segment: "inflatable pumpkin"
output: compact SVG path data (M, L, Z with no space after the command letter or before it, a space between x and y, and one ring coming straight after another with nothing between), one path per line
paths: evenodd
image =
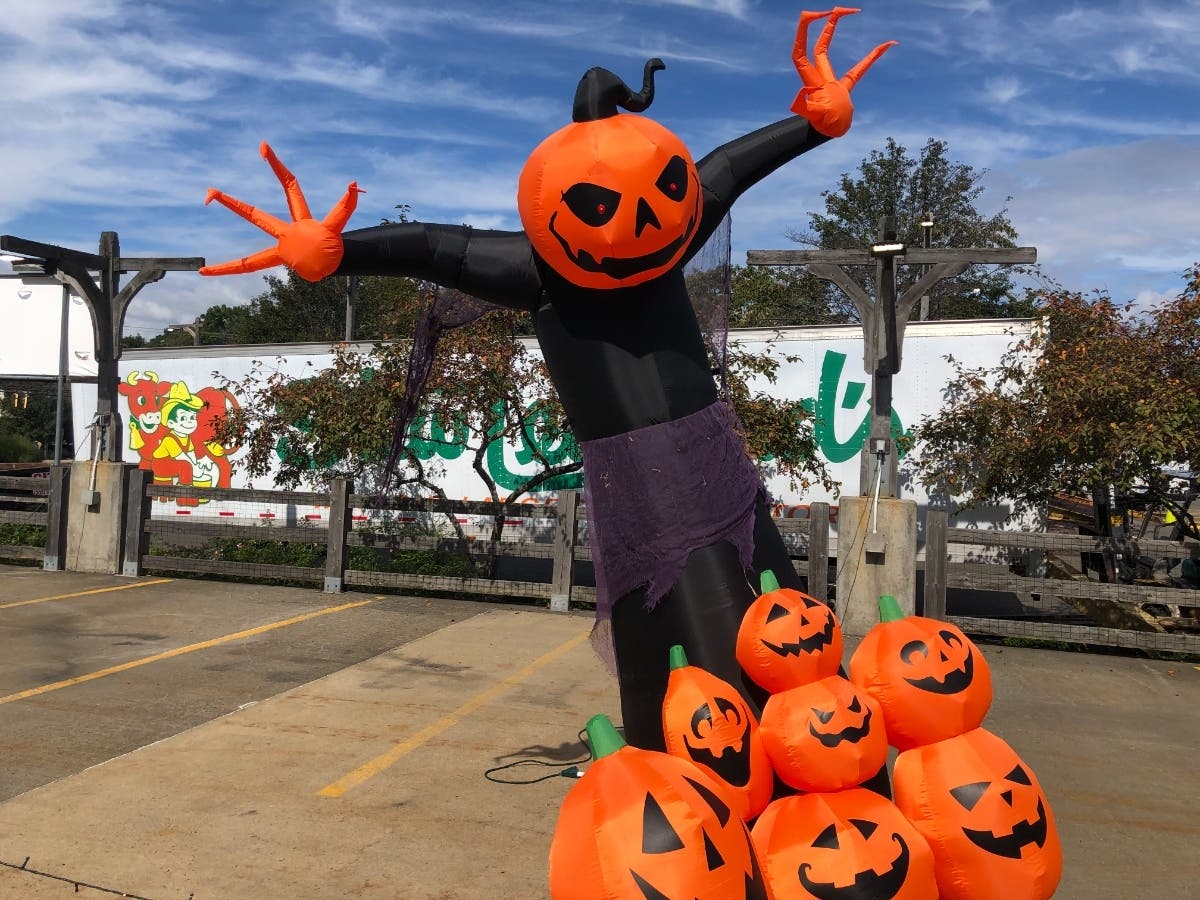
M1053 895L1062 873L1062 849L1050 806L1034 773L1005 741L984 729L978 728L952 738L902 752L895 762L893 776L896 805L925 837L934 855L940 896L949 900L1042 900Z
M769 900L769 894L746 827L722 794L724 788L693 764L664 753L637 749L626 744L605 716L595 716L586 726L595 761L564 798L551 845L549 876L552 900L611 900L615 898L644 898L650 900Z
M726 785L736 800L736 812L745 821L757 816L769 802L774 786L773 772L759 733L757 719L740 693L727 682L697 666L689 666L683 646L675 645L670 650L670 672L663 708L663 727L667 753L696 764Z
M772 571L768 569L760 575L760 594L744 614L738 632L735 652L739 665L754 682L771 693L778 693L837 673L843 656L844 642L840 625L832 608L800 591L781 587Z
M992 683L989 665L977 647L955 624L919 616L903 616L894 598L886 595L879 600L881 621L864 636L850 661L850 679L877 700L882 709L889 743L901 750L946 739L978 727L987 715L992 699Z
M933 856L924 838L892 802L863 787L843 791L789 796L773 801L754 824L751 834L754 847L763 864L768 886L775 898L816 898L820 900L929 900L938 896Z
M806 791L835 791L859 785L880 771L887 760L887 742L881 712L877 702L846 679L835 675L773 695L768 699L761 718L760 733L774 770L783 781L795 788Z

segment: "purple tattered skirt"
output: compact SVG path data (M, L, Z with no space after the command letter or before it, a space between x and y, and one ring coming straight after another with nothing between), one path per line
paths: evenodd
M733 412L725 402L719 401L689 416L581 444L590 544L595 573L597 606L593 643L600 655L611 663L611 616L615 602L632 591L645 587L647 608L653 608L675 585L692 551L726 540L737 548L742 565L748 567L752 561L755 506L766 495L760 477L735 429Z

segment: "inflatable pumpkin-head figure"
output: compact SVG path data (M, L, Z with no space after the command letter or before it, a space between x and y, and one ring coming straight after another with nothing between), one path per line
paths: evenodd
M1053 895L1062 873L1062 849L1050 806L1034 773L1005 741L984 729L980 727L953 738L901 752L894 765L895 804L925 837L934 855L940 896L951 900L1042 900Z
M647 108L653 99L653 73L665 66L654 58L646 63L643 90L635 94L615 74L595 67L582 78L575 98L573 122L546 138L528 158L518 182L518 209L525 231L538 255L561 276L578 287L608 289L637 285L665 273L679 262L701 222L702 198L698 173L688 150L675 134L649 118L618 112L618 105L636 114Z
M775 898L815 898L821 900L884 898L891 900L927 900L938 896L933 856L924 838L891 801L866 788L852 788L844 791L787 796L772 802L752 827L752 840L763 865L768 885Z
M924 617L903 615L894 597L885 595L879 599L881 621L864 636L850 661L850 679L880 703L890 744L902 750L948 738L980 726L986 716L992 700L992 682L988 663L975 644L958 627L950 623Z
M868 694L840 676L835 675L772 695L768 698L761 717L760 732L774 770L783 781L797 789L807 791L835 791L859 785L879 772L886 763L888 746L879 705Z
M664 753L639 749L626 745L605 716L595 716L587 725L594 761L563 801L550 850L549 867L550 888L552 900L609 900L616 897L671 900L769 900L765 880L751 846L749 832L723 794L723 788L693 764Z
M829 606L798 590L780 587L773 571L767 570L760 575L760 594L744 614L737 637L735 654L740 666L754 682L771 693L776 693L836 674L841 664L844 644L840 623Z
M670 651L670 672L663 704L663 727L666 752L696 764L728 787L736 803L735 812L745 821L757 816L769 802L774 786L773 771L758 731L757 719L740 693L726 681L697 666L689 665L683 647L675 644Z

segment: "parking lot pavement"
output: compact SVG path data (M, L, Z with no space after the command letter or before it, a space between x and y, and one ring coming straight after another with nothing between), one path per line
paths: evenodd
M50 879L0 866L0 897L106 896L98 888L151 899L405 897L405 900L529 900L546 896L547 851L563 796L574 782L562 777L522 786L494 783L484 771L518 759L550 764L530 771L551 772L581 758L577 732L592 713L618 719L615 681L601 667L586 640L590 616L471 604L180 581L0 609L0 639L21 633L16 616L41 615L41 649L28 648L22 664L0 662L0 742L9 740L13 715L27 719L21 733L50 758L71 746L62 777L0 803L0 863L21 864L67 880ZM1193 760L1200 741L1200 670L1193 664L986 645L996 695L986 726L1008 741L1035 771L1050 799L1065 851L1065 874L1057 898L1105 900L1194 897L1200 874L1200 778ZM127 731L123 745L132 748L153 731L143 718L170 718L169 737L82 771L80 743L68 731L73 718L100 740L105 730ZM68 653L76 633L85 659L76 666ZM26 730L29 721L53 723L43 734ZM90 616L71 603L97 603Z

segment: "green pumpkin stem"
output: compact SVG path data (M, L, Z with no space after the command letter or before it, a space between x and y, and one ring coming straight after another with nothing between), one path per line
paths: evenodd
M905 617L899 606L897 599L891 595L881 595L878 601L880 620L883 623L897 621Z
M674 670L688 667L688 662L685 651L682 645L677 644L670 647L669 656L670 670Z
M760 594L766 594L775 591L780 590L780 585L773 571L768 569L763 571L760 576Z
M593 760L598 760L615 752L626 746L626 743L606 715L599 714L592 717L586 725L586 730Z

